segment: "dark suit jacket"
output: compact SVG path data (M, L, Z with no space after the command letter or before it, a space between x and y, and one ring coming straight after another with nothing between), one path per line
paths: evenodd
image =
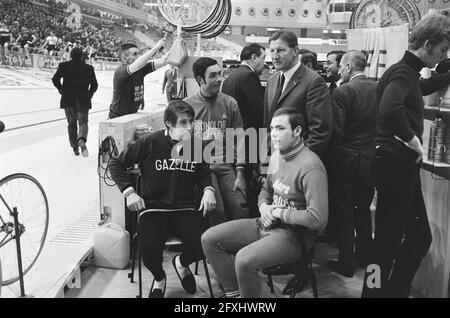
M91 108L91 99L98 87L98 85L93 67L83 62L76 61L72 61L64 62L59 64L58 69L52 79L54 86L59 90L62 95L60 105L61 108L72 108L78 105L83 108ZM61 84L61 78L63 78L63 84Z
M375 153L376 118L377 104L376 92L377 82L369 79L364 76L357 76L350 81L342 85L335 89L332 96L334 125L333 136L330 149L333 158L333 162L337 163L336 170L343 172L343 170L358 172L361 174L369 174L371 162L373 161Z
M292 77L283 93L278 101L274 101L278 84L280 80L281 72L277 72L269 78L268 85L265 97L265 114L264 121L265 127L269 127L271 119L270 114L276 109L284 107L294 107L303 115L305 122L304 137L306 145L313 151L322 156L326 151L328 143L332 135L332 115L331 100L327 85L323 79L315 72L302 64Z
M177 82L178 70L167 69L165 72L163 83L163 89L166 93L174 91L175 93L177 90Z
M238 103L245 129L252 127L258 129L263 127L264 105L264 93L258 74L245 65L241 65L229 75L223 83L222 92L235 98Z

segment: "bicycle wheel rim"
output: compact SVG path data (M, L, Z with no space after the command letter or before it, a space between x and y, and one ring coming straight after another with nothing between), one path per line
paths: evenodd
M214 8L211 12L207 13L210 14L202 21L200 21L194 24L188 25L183 25L181 29L185 32L192 33L196 33L200 32L199 29L206 25L206 26L209 25L210 21L215 17L221 6L223 0L218 0ZM164 9L166 7L171 7L167 4L167 0L158 0L159 6L159 11L164 18L168 23L174 27L178 26L177 25L177 21L173 21L173 18L166 13Z
M225 4L224 11L224 15L221 20L222 21L219 21L215 28L210 32L202 34L202 38L209 39L209 38L213 38L219 35L225 30L229 23L231 19L231 0L227 0Z
M49 215L48 201L45 193L39 182L31 176L24 174L14 174L0 180L0 193L7 202L11 209L15 206L18 208L19 216L19 223L25 225L25 230L20 237L22 253L22 261L23 275L26 275L35 263L42 251L47 234L48 229ZM15 240L11 240L0 248L0 259L2 263L3 280L2 285L9 285L19 280L17 261L16 244ZM4 222L13 222L6 207L0 201L0 215ZM5 238L4 232L0 232L0 242ZM29 213L30 210L40 212L37 216ZM26 194L26 201L23 199ZM29 192L34 190L34 194Z

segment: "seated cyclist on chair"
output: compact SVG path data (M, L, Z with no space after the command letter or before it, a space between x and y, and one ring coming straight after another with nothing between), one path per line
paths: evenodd
M261 217L254 219L241 219L218 225L205 232L202 237L202 244L205 254L222 284L227 298L261 298L261 282L258 272L271 267L298 259L302 256L302 241L308 250L313 246L317 232L325 228L328 218L327 174L323 164L317 155L306 147L302 139L302 132L305 125L302 115L292 108L279 108L274 114L271 123L271 138L274 150L269 165L268 175L258 199L258 205Z
M175 235L184 242L184 253L174 256L172 263L184 289L190 294L194 294L196 290L196 283L193 275L189 268L191 263L204 259L200 239L208 224L205 218L209 212L214 211L216 204L215 194L208 165L191 160L185 162L185 157L194 159L194 155L181 153L185 150L180 141L193 141L192 131L194 115L194 111L190 105L180 100L176 100L170 103L165 111L164 118L166 130L155 132L140 138L111 162L110 173L125 197L128 208L133 211L140 212L138 231L138 243L144 264L151 272L154 278L149 297L154 298L164 298L166 287L166 274L162 267L164 246L169 234ZM137 162L140 167L142 180L140 189L134 189L126 172L128 168L133 167ZM183 159L177 158L172 151L176 151Z

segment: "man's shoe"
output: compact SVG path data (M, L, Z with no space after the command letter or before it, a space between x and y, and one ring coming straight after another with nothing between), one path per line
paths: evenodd
M332 270L333 271L343 276L351 278L352 276L353 278L353 270L352 266L346 265L339 261L335 261L331 260L326 262L326 266Z
M81 149L81 153L84 158L87 158L89 155L88 148L87 150L86 143L82 140L80 140L79 143L79 145Z
M181 284L185 291L190 294L195 294L196 292L196 282L194 277L189 267L185 267L189 274L182 278L179 273L176 264L176 258L181 256L177 255L172 259L172 263L176 273L181 282Z
M86 146L82 147L81 148L81 155L85 158L86 158L90 155L89 154L88 150Z
M75 156L79 156L80 155L79 148L73 148L73 153L74 151Z
M154 288L155 280L154 278L150 289L149 298L164 298L166 290L167 278L168 277L165 277L165 281L164 290L163 290L159 288Z

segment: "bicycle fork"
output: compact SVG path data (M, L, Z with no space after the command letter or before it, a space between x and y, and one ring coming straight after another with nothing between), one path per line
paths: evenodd
M20 238L21 234L22 233L20 228L19 227L18 213L17 208L14 207L12 212L11 215L12 216L14 220L15 236L17 253L18 267L19 273L20 287L21 297L25 297L24 279L22 263L21 250Z

